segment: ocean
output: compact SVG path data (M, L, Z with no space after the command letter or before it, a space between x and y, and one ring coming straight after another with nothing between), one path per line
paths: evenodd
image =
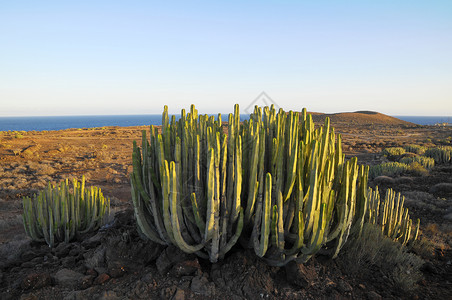
M59 130L73 128L89 128L109 126L119 126L123 127L130 126L155 125L161 125L161 114L152 114L148 115L111 115L89 116L43 116L21 117L0 117L0 131L34 131ZM452 117L442 116L394 116L394 117L420 125L433 125L437 123L442 123L446 122L450 124L452 121ZM227 114L222 114L223 121L227 121ZM243 120L248 117L242 114L241 119ZM176 119L180 116L176 114Z
M449 123L447 124L452 125L452 117L450 116L392 116L399 119L410 122L420 125L432 125L444 123Z

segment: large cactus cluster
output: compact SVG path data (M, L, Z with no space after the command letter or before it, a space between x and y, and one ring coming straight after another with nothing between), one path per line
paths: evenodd
M405 198L400 193L396 193L391 189L386 190L385 198L381 200L378 187L374 190L371 188L368 189L368 196L369 206L366 215L366 220L368 223L375 224L381 227L382 233L392 239L398 241L404 245L411 241L413 241L417 239L419 231L420 220L418 218L414 232L412 234L412 221L409 215L408 210L404 205Z
M244 238L255 251L258 256L263 257L270 265L283 265L293 259L303 263L323 247L323 251L335 257L346 241L353 224L358 232L362 226L366 202L367 176L367 168L357 166L356 158L346 161L341 151L341 137L336 138L334 131L330 128L328 118L323 126L315 130L312 118L304 109L301 116L292 112L288 114L281 110L277 114L274 109L266 107L263 111L256 107L249 121L244 123L242 133L244 144L243 157L244 187L241 198L246 202Z
M58 185L54 186L49 183L47 188L32 196L23 198L23 222L27 235L36 241L45 241L49 246L53 247L56 242L66 241L66 243L73 239L77 234L85 233L89 231L98 229L105 221L109 214L110 208L110 200L104 197L99 187L93 186L89 188L85 188L85 180L84 176L80 182L74 179L71 186L68 180L62 182Z
M180 120L176 121L174 115L170 123L166 105L162 120L162 134L158 133L157 128L152 126L149 142L144 132L141 153L135 142L133 153L132 195L137 221L142 233L155 242L162 244L174 244L187 253L195 253L214 262L222 258L237 241L243 228L244 213L241 207L242 168L241 138L239 134L240 123L238 110L234 116L229 115L229 139L224 132L220 115L215 119L206 115L199 116L193 105L187 115L183 109Z
M247 121L240 123L239 109L237 104L227 126L222 124L221 115L216 118L198 114L193 105L187 115L183 109L180 118L177 122L174 116L169 120L167 107L164 108L161 131L152 125L149 138L143 133L141 149L134 143L133 153L132 194L138 226L142 233L150 239L161 244L178 246L183 251L196 254L215 262L223 257L239 239L244 247L253 248L255 253L272 265L281 266L292 260L304 262L320 251L335 258L351 234L359 236L369 208L367 187L368 167L358 166L356 157L346 161L342 152L341 137L336 135L326 119L324 125L316 129L311 116L304 110L301 114L281 111L277 112L274 107L256 108Z

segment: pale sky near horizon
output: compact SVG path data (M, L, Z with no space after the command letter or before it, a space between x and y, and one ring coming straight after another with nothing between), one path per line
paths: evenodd
M246 1L230 1L222 3L210 1L18 1L0 2L0 116L134 114L161 113L164 104L168 105L171 114L194 103L201 113L231 112L235 103L240 103L242 111L264 91L279 106L287 110L300 110L305 106L308 110L328 113L364 110L370 110L392 115L429 115L452 116L452 1Z

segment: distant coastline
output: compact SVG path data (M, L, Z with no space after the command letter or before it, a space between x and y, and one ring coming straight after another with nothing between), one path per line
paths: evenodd
M447 123L452 126L452 116L392 116L394 117L402 120L420 125L434 125L438 124Z
M123 127L132 126L157 125L161 125L161 114L152 114L148 115L111 115L89 116L43 116L21 117L0 117L0 131L33 131L60 130L72 128L90 128L110 126L119 126ZM434 125L440 123L452 123L452 116L392 116L399 119L421 125ZM227 121L227 115L223 113L223 121ZM243 114L242 119L247 118ZM176 119L180 116L176 114Z

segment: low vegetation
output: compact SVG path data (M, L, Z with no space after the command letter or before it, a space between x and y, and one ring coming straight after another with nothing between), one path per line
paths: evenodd
M104 197L100 189L94 186L85 189L85 180L83 176L81 183L74 179L71 187L68 180L60 183L59 185L53 186L49 183L48 188L30 197L23 198L23 221L26 234L36 241L44 241L52 248L56 243L63 241L67 243L73 239L76 235L98 229L105 221L109 214L110 206L109 199Z
M408 174L419 176L427 175L428 173L435 165L446 164L450 164L452 161L452 147L450 146L425 147L416 145L410 145L403 147L393 147L385 148L382 152L382 154L392 161L372 166L371 165L369 175L371 179L380 176L389 176L393 177Z

